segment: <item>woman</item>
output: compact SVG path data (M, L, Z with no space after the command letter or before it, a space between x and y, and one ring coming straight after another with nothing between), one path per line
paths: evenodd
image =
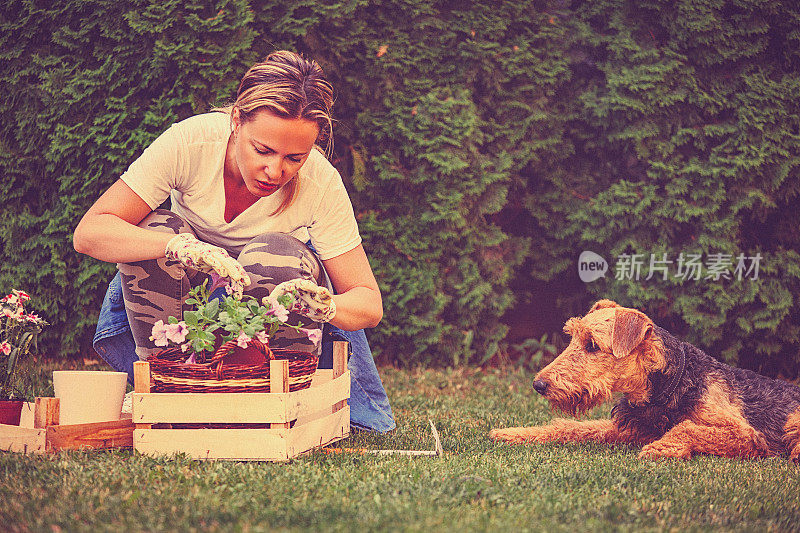
M242 79L234 105L176 123L160 136L90 208L74 231L74 248L102 261L116 262L120 271L107 292L95 339L96 350L114 367L132 373L133 360L144 359L159 349L150 338L153 323L171 316L181 316L188 291L213 271L244 287L244 293L260 300L290 280L303 279L304 310L291 319L330 324L325 330L351 341L351 419L355 425L384 432L394 427L394 421L362 330L376 325L382 318L382 302L378 286L363 250L352 207L339 174L316 146L323 142L330 149L332 138L331 108L334 94L319 65L288 51L278 51L249 69ZM297 332L287 329L275 335L274 345L311 351L319 348ZM172 210L156 209L169 197ZM119 287L127 320L123 325Z

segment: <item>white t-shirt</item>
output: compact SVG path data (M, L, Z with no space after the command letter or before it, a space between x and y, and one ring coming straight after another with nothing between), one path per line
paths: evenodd
M275 231L289 234L304 242L311 241L320 258L325 260L350 251L362 242L351 204L339 173L318 150L313 150L299 171L296 199L286 210L277 215L271 215L285 198L283 190L259 199L229 223L224 220L225 200L223 172L226 149L231 130L229 114L213 112L195 116L174 124L151 144L120 178L154 210L170 196L172 210L191 225L200 240L225 248L237 254L249 240L265 232Z

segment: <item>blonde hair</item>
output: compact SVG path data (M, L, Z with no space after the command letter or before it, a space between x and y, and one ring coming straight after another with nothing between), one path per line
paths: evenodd
M333 89L319 64L291 51L282 50L271 53L264 61L255 64L244 75L239 85L235 102L231 106L217 110L229 113L233 121L233 111L238 110L239 119L242 124L254 119L258 112L266 110L281 118L310 120L317 123L320 131L316 141L317 146L324 145L324 154L329 157L333 146L333 124L331 113L334 100ZM288 208L297 197L298 181L297 176L284 186L285 196L283 201L273 214L278 214Z

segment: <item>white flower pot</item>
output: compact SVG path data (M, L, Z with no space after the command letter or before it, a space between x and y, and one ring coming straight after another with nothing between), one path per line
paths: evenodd
M53 371L53 380L55 396L59 398L59 424L76 424L101 422L119 420L127 382L127 373L110 371Z

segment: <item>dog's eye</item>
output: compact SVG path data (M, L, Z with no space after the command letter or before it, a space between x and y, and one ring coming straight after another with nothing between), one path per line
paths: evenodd
M596 352L600 349L593 339L590 339L586 345L586 351L590 353Z

